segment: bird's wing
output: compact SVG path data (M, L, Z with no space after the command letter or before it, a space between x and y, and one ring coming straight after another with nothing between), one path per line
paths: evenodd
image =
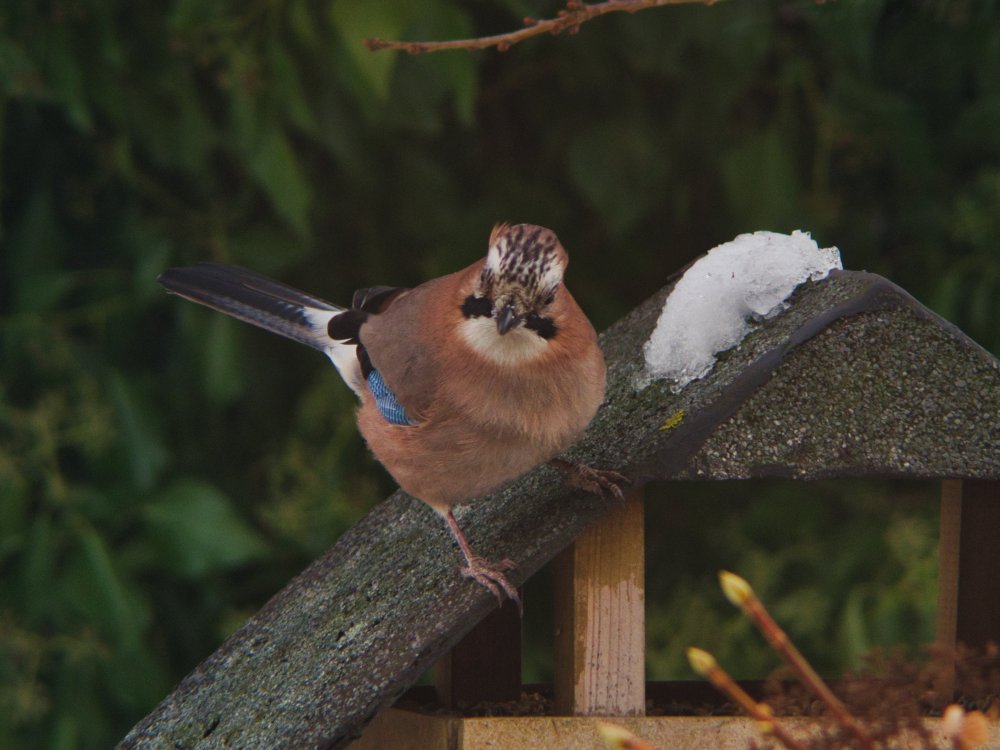
M457 273L429 281L403 293L384 299L379 313L366 315L360 326L360 341L370 361L410 418L420 421L428 414L434 404L441 381L440 349L448 343L441 340L448 314L459 315L458 304L451 306L448 302L459 279Z
M360 396L366 386L356 354L356 343L333 340L327 331L330 320L346 310L306 293L243 268L214 263L204 263L193 266L169 269L160 275L158 281L170 292L207 306L264 329L303 343L326 353L330 358L347 384Z
M356 289L352 299L352 309L360 310L370 313L380 313L386 310L399 295L410 290L407 288L383 286Z

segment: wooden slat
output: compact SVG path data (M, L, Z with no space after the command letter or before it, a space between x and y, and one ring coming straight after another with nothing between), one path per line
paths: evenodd
M597 719L577 717L484 717L463 719L450 716L416 714L397 709L388 709L377 716L360 740L350 746L350 750L520 750L536 748L547 750L607 750L597 733ZM762 740L759 725L752 719L740 716L711 716L679 717L618 717L611 720L659 747L689 750L742 750ZM803 738L816 734L815 718L792 717L782 721L793 734ZM990 721L987 727L988 736L982 748L994 749L1000 747L1000 722ZM926 719L923 724L932 732L939 732L940 719ZM923 746L916 736L910 735L911 744L899 746L914 747Z
M506 599L503 606L493 612L473 628L435 667L435 682L438 698L447 707L473 706L488 701L514 701L520 698L521 688L522 644L522 622L517 606Z
M964 480L962 489L961 510L961 532L956 634L957 640L970 646L981 648L991 641L1000 643L1000 600L998 578L1000 574L1000 481L978 480Z
M962 516L962 480L950 479L942 482L940 515L938 597L936 625L936 642L946 646L954 646L956 639L956 626L958 605L959 557L961 536Z
M556 713L563 715L643 715L645 707L644 540L642 498L637 493L623 508L613 512L582 535L556 560L555 609L554 680Z
M390 708L380 711L360 737L349 745L349 750L458 750L461 735L460 721L451 717L439 716Z
M956 643L958 609L959 569L962 518L962 480L948 479L942 482L940 510L939 543L938 599L936 618L936 643L944 649L952 649ZM954 665L952 664L935 686L939 694L946 703L951 701L954 691Z

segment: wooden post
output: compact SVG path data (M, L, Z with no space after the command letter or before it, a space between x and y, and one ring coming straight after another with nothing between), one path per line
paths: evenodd
M958 611L959 568L962 519L962 481L957 479L942 480L941 491L939 541L938 599L936 617L936 641L939 646L949 650L955 648ZM952 663L935 686L938 693L946 703L953 699L954 689L954 666Z
M958 604L959 561L962 521L962 480L949 479L942 482L941 493L939 547L938 599L936 621L936 642L942 645L952 647L956 641L956 631Z
M956 639L972 647L981 648L991 641L1000 644L1000 597L998 593L998 572L1000 568L1000 481L980 480L966 480L962 483L961 506L961 532L958 581Z
M623 508L614 511L583 534L557 558L555 574L555 710L559 715L643 715L645 710L644 536L642 495L636 492Z
M439 699L447 707L473 706L483 702L517 701L521 694L522 634L520 613L513 602L505 600L502 606L476 625L435 667L435 687Z

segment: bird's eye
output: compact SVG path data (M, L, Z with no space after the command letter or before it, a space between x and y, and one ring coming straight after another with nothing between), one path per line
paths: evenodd
M493 306L489 299L482 297L478 297L474 295L469 295L464 301L461 307L462 312L466 318L479 317L492 317L493 313Z
M557 328L554 322L551 318L545 317L532 313L527 316L524 324L526 328L535 332L543 339L552 339L556 334Z

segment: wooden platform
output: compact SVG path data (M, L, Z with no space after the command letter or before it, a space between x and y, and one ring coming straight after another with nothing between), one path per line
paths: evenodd
M594 717L487 717L467 718L429 715L398 709L390 709L379 714L360 739L350 746L351 750L526 750L607 750L607 746L599 739L596 728L598 719ZM664 750L747 750L753 741L760 742L760 734L754 722L748 718L726 716L722 717L626 717L610 719ZM989 739L976 750L997 750L1000 746L1000 722L990 721ZM784 722L796 735L808 733L810 724L809 719L791 718ZM926 725L937 728L939 720L928 718ZM923 747L914 741L912 748ZM893 745L904 750L906 745Z
M505 607L482 622L437 667L437 706L431 711L414 708L413 701L381 712L350 750L518 750L535 747L550 750L597 750L604 747L597 733L597 717L608 718L662 748L721 750L749 747L760 736L753 720L732 716L643 716L646 708L642 499L637 493L628 504L590 529L556 560L553 716L463 716L454 709L487 701L516 703L520 695L520 619L512 607ZM937 641L946 647L961 642L977 647L1000 639L1000 597L996 596L995 576L1000 567L1000 546L994 542L1000 525L1000 482L944 480L941 490L940 560ZM713 693L706 683L671 683L670 702L658 695L660 706L676 702L701 706ZM990 741L983 747L1000 749L1000 722L992 722ZM809 719L791 718L788 725L808 733ZM950 682L940 688L951 693Z
M510 748L548 750L607 750L596 731L597 719L589 717L487 717L467 718L427 715L399 709L390 709L376 717L361 740L351 744L351 750L495 750ZM663 748L683 748L687 750L746 750L752 740L760 737L752 721L739 717L629 717L613 719L620 725Z

